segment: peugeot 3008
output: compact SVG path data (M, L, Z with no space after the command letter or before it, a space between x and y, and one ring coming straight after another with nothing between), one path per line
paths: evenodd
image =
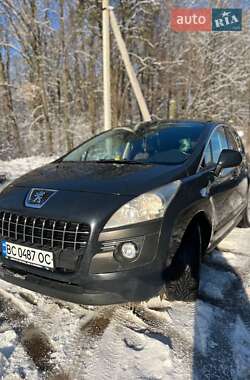
M189 300L195 296L199 282L199 268L203 253L211 251L235 226L250 227L248 164L241 139L233 128L213 122L187 121L162 121L142 124L132 128L117 128L94 137L56 161L22 176L2 191L0 199L1 264L0 277L9 282L48 295L83 304L108 304L144 300L161 292L163 287L170 298Z

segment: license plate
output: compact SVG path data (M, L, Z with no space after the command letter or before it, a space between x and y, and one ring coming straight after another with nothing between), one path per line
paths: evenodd
M48 251L44 251L39 249L31 248L24 246L16 244L11 243L6 241L2 241L2 256L8 259L28 264L29 265L46 268L49 269L53 269L54 267L53 257L53 253Z

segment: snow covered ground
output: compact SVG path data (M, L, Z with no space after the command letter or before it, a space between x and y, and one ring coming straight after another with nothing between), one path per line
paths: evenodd
M2 174L6 174L8 180L12 180L34 169L52 161L56 159L55 157L46 157L30 156L32 157L20 158L8 161L6 161L0 160L0 175Z
M170 302L153 299L147 303L136 306L133 313L128 305L104 307L90 307L72 304L33 293L0 281L0 379L9 380L27 379L70 380L114 380L155 379L178 380L231 379L246 380L250 378L250 230L235 229L205 261L202 267L202 275L199 300L194 303ZM12 178L45 162L45 158L41 160L34 158L15 160L8 163L0 162L0 170L10 173Z

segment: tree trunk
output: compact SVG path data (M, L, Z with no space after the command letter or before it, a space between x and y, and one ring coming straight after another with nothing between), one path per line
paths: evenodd
M20 137L18 126L15 114L11 89L9 74L8 70L3 61L1 50L0 51L0 85L3 89L3 95L2 99L4 102L4 109L5 107L7 118L6 116L7 124L7 128L8 126L8 120L10 121L10 125L13 132L13 134L15 141L17 152L17 154L21 154L22 152ZM8 60L9 62L9 51L7 51L7 66L9 65ZM10 133L8 130L8 134Z

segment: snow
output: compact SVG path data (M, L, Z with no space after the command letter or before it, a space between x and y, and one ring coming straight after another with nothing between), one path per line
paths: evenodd
M223 300L226 291L231 288L233 281L237 278L234 274L228 271L216 270L206 265L202 266L201 273L200 294L206 297L210 297L211 299L218 300Z
M7 359L9 359L15 349L16 341L17 341L17 337L16 333L12 330L9 330L1 333L0 349L0 353Z
M7 174L7 178L8 180L12 180L30 171L48 163L56 159L55 157L46 157L38 156L40 157L35 156L31 156L31 157L20 158L8 161L6 161L0 160L0 174Z
M239 379L250 379L250 352L249 348L250 336L250 331L242 320L239 316L237 316L234 327L232 328L231 339L233 351L233 356L236 366L236 377ZM237 344L233 343L237 342Z
M98 307L90 307L70 303L40 295L0 281L0 380L40 380L44 379L57 380L97 380L149 379L178 380L229 379L246 380L250 378L250 230L235 229L205 261L202 267L199 300L190 303L162 301L157 297L137 305L131 310L130 305L118 305ZM11 179L54 159L33 157L0 163L0 172L8 172Z

